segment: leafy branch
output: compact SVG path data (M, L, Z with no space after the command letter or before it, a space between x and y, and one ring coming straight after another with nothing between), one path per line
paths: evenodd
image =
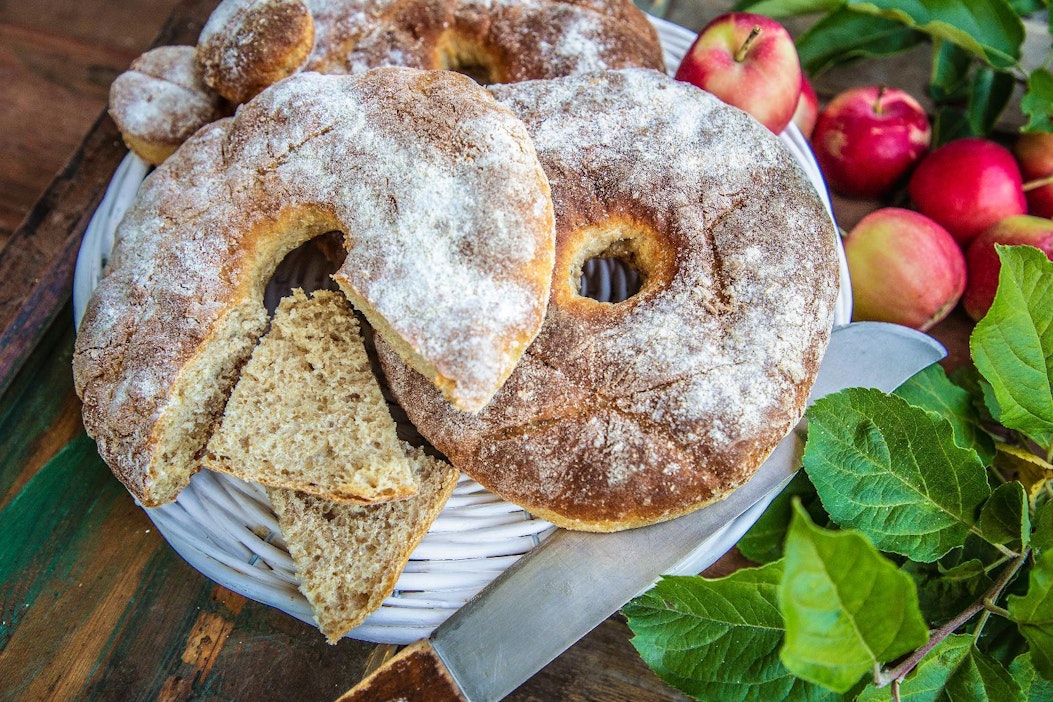
M1003 592L1026 561L1029 551L1015 558L1009 566L1004 569L998 581L986 592L971 605L954 618L931 633L929 642L919 648L902 662L890 669L883 669L875 675L875 687L880 688L893 683L896 690L893 698L898 699L898 687L903 681L935 647L982 611L994 611L1003 616L1009 615L1006 610L996 607L995 603L1002 596Z
M1026 247L998 247L1002 268L994 305L973 331L970 347L974 364L948 377L938 365L928 368L890 395L871 389L852 388L819 400L809 410L803 470L739 543L742 554L762 564L713 581L698 577L668 578L624 608L640 655L664 680L698 699L878 700L891 698L1026 700L1053 695L1053 466L1045 455L1053 437L1053 288L1053 264L1039 250Z

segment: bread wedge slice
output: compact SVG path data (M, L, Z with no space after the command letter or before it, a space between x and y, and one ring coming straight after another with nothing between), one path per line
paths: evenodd
M280 302L268 330L254 350L230 396L220 422L209 441L203 461L204 466L270 487L302 491L331 501L361 504L406 498L417 491L417 480L396 433L396 427L371 368L357 320L348 300L340 292L316 291L310 298L298 288Z
M281 530L301 581L300 589L309 601L320 630L332 645L358 625L390 595L410 556L448 500L458 482L459 472L447 463L405 445L421 488L416 495L408 499L369 505L338 504L295 491L268 489L268 494L275 509Z

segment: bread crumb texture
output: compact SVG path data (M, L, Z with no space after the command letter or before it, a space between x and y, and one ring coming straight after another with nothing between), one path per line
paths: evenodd
M295 491L269 489L268 493L277 515L281 529L301 581L300 588L312 607L318 626L329 642L335 644L341 637L364 621L391 593L410 556L450 497L460 474L448 464L404 443L404 448L420 485L419 493L408 499L377 504L356 506L336 503Z
M299 288L280 302L269 330L254 351L230 397L220 423L208 445L206 468L227 472L249 482L302 491L336 501L374 502L405 497L417 492L414 476L396 435L396 427L369 364L356 317L346 298L338 292L318 291L310 298Z

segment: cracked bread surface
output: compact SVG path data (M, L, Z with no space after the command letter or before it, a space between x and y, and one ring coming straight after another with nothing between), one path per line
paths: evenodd
M336 503L295 491L268 489L268 495L277 514L281 530L301 581L300 589L308 600L320 629L330 643L335 643L349 631L363 622L392 592L400 575L411 555L453 492L460 473L444 462L406 444L405 450L420 488L417 494L407 499L377 504L356 506Z
M403 498L416 493L417 485L366 352L354 312L345 297L339 292L317 291L310 298L298 288L280 302L267 333L261 339L241 373L207 447L204 460L205 467L268 486L297 490L338 502L370 503Z
M829 337L839 278L834 226L808 178L776 137L753 119L696 88L653 71L626 70L492 87L492 92L526 122L551 184L557 220L557 249L551 296L544 328L493 401L476 416L455 410L402 364L381 341L376 345L390 388L420 432L458 467L485 487L538 516L568 528L601 531L629 528L679 516L724 496L747 479L800 418ZM640 292L618 303L600 302L577 293L584 260L613 255L640 270L643 280Z
M449 72L388 68L353 77L300 73L267 89L230 118L205 126L148 177L116 233L117 241L105 275L90 298L78 331L72 369L86 427L112 471L146 507L173 500L200 465L200 454L241 368L268 322L262 293L284 255L321 233L343 231L346 256L336 279L360 312L459 406L475 410L491 398L540 328L551 282L554 234L549 187L523 123L468 78Z

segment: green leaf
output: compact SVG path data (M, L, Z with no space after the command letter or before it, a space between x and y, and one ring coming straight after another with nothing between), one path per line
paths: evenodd
M979 416L970 393L952 382L939 364L933 364L915 375L893 392L911 404L937 413L949 421L953 429L955 442L959 447L975 449L984 464L988 464L994 459L995 447L992 438L981 426Z
M984 405L992 420L998 424L1002 424L1001 418L1002 410L994 391L993 385L984 378L981 378L980 385Z
M767 563L780 559L783 554L783 545L793 511L793 498L799 498L813 520L823 524L829 521L812 484L804 471L799 471L788 485L772 502L762 515L739 541L736 545L743 556L757 563Z
M920 0L849 0L848 7L852 10L873 14L893 20L922 32L934 38L947 40L983 59L995 68L1004 69L1011 68L1019 61L1024 34L1023 23L1006 0Z
M893 660L925 643L928 637L928 630L919 610L916 590L910 578L884 557L858 532L833 532L815 526L798 504L787 538L784 572L779 586L778 599L786 627L785 642L780 656L787 668L799 677L842 693L848 690L876 665Z
M844 0L740 0L732 7L735 11L756 13L775 18L787 17L802 14L822 12L829 12L835 10L843 4Z
M979 526L986 540L991 543L1004 545L1015 550L1021 550L1027 546L1030 539L1031 529L1027 495L1022 484L1016 481L1010 481L997 487L982 508Z
M936 108L932 124L932 147L935 148L955 140L972 136L968 118L964 109L953 106L941 105Z
M1053 263L1038 249L1024 246L1014 247L997 246L1001 264L998 288L991 309L973 330L970 341L971 354L978 369L990 383L1001 410L1000 420L1004 426L1021 432L1047 450L1053 442L1053 305Z
M895 21L842 9L820 18L816 23L799 37L796 42L801 64L807 74L816 75L830 68L859 59L895 55L925 41L925 35L905 27Z
M962 48L950 42L939 40L934 48L932 68L929 89L930 98L938 102L966 99L968 93L969 83L969 71L973 64L973 57Z
M1010 0L1010 4L1015 12L1020 16L1023 17L1036 13L1045 7L1045 3L1040 0Z
M859 529L880 549L929 563L961 544L967 533L976 529L979 505L991 494L984 467L975 451L955 446L951 425L938 415L908 404L904 399L872 389L852 388L820 399L808 410L809 434L804 453L804 466L832 520L841 526Z
M904 702L940 701L999 702L1024 702L1022 689L1003 666L975 648L973 637L968 635L951 635L938 644L900 686L900 699ZM857 702L871 702L886 701L890 699L888 689L880 689L870 686L857 698Z
M1053 73L1043 67L1035 70L1029 75L1027 88L1020 105L1021 111L1029 118L1022 130L1026 132L1053 132ZM1053 13L1051 13L1051 23L1053 23Z
M992 580L985 572L983 562L977 559L971 559L947 569L941 563L925 564L907 561L901 569L913 578L918 589L919 605L927 621L933 624L941 624L950 620L974 602L992 586Z
M634 635L632 642L645 662L668 684L697 699L744 700L835 700L834 694L795 678L782 664L777 656L785 632L776 601L778 587L783 571L782 562L776 562L763 567L742 569L725 578L710 580L699 577L663 577L650 592L635 599L622 610Z
M1015 658L1009 668L1010 673L1023 690L1025 699L1031 702L1053 702L1053 682L1039 676L1032 661L1030 651Z
M987 402L985 391L990 392L990 386L973 364L960 366L952 371L950 378L955 384L967 391L970 395L980 423L1000 423L992 414Z
M1032 539L1032 547L1044 557L1053 557L1053 511L1053 502L1046 501L1037 507L1035 515Z
M1010 102L1015 86L1015 78L1011 73L987 68L981 68L975 73L968 105L968 115L971 132L975 135L984 136L990 133Z
M1046 553L1036 557L1030 571L1027 591L1025 595L1010 595L1007 599L1010 618L1016 623L1021 633L1029 645L1035 667L1042 677L1053 680L1053 555Z

